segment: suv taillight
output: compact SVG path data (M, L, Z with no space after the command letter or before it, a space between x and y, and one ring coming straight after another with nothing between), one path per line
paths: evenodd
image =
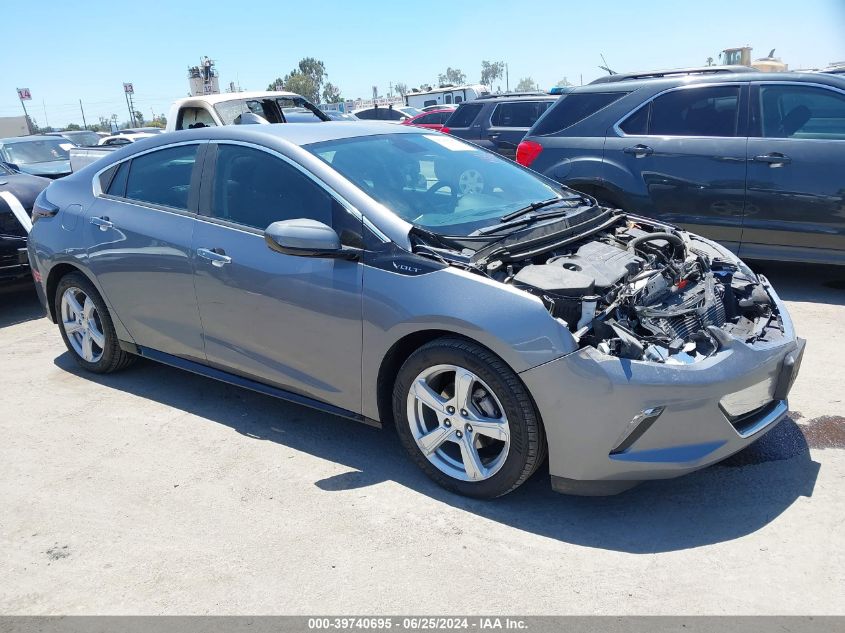
M516 152L516 161L523 166L529 167L539 155L543 149L542 145L534 141L523 141L519 143Z
M451 132L450 128L449 128L444 125L440 130L440 132L447 134L451 133Z

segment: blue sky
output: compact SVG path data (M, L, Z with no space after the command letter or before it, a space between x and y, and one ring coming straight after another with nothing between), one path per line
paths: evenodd
M134 82L137 107L147 116L166 111L171 100L187 95L186 69L205 55L216 60L222 86L234 80L247 89L264 89L271 80L290 71L302 57L311 56L324 60L330 78L347 98L370 97L373 84L384 94L390 81L416 86L431 81L448 66L461 68L472 82L479 79L481 59L502 60L509 63L511 86L527 75L548 88L565 76L573 83L588 82L599 75L600 53L618 71L702 64L724 48L752 44L754 58L765 56L772 47L793 68L818 66L845 59L845 0L698 0L598 0L574 3L561 0L515 0L391 2L360 0L310 2L285 0L237 2L183 0L131 2L120 0L32 0L0 0L4 49L0 77L0 117L22 114L14 89L28 86L34 99L26 105L36 122L56 127L81 121L77 99L83 99L88 122L116 113L122 121L128 117L121 82Z

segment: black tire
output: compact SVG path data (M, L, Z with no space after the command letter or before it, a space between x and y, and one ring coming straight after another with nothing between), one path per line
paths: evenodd
M124 369L135 361L137 357L121 349L107 306L96 288L81 272L71 272L62 277L57 284L55 297L56 315L59 329L64 343L74 359L81 367L93 373L104 374L110 373ZM96 362L90 362L84 359L74 348L62 323L61 303L63 294L70 288L77 288L90 298L96 309L99 324L105 340L102 350L102 354Z
M443 337L427 343L411 354L399 371L393 390L393 412L398 436L413 461L433 480L441 486L456 493L474 498L491 499L502 496L514 490L527 480L545 460L547 450L545 434L540 420L528 391L513 370L497 356L479 345L463 339ZM510 433L510 447L502 467L489 478L479 481L465 481L449 476L429 461L417 445L408 419L407 400L412 383L419 374L428 368L446 364L466 368L486 383L498 398L507 417Z

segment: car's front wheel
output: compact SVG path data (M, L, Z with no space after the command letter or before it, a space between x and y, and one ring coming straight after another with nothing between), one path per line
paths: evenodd
M393 406L398 435L412 458L428 476L447 489L469 496L488 499L501 496L515 489L531 476L544 459L546 450L544 433L528 392L514 372L499 358L481 346L461 339L443 338L428 343L412 354L402 366L394 387Z
M59 328L64 342L78 364L87 370L96 373L110 373L128 366L136 357L121 350L112 321L104 301L92 283L81 273L75 272L64 275L57 285L55 300Z

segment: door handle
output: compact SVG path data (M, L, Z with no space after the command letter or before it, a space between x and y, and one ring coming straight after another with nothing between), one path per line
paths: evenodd
M213 249L199 248L197 251L197 255L202 258L211 261L212 265L216 267L221 267L232 262L231 257L225 255L225 252L221 249Z
M489 134L488 137L491 141L493 141L497 140L500 136L500 134Z
M653 154L654 150L650 147L642 144L639 144L632 147L627 147L623 149L623 152L630 155L633 155L638 158Z
M760 162L769 164L769 166L773 168L792 163L791 158L781 153L774 152L764 155L757 155L752 159L756 162Z
M106 231L114 227L113 223L109 219L106 215L101 217L90 217L90 223L100 228L101 231Z

